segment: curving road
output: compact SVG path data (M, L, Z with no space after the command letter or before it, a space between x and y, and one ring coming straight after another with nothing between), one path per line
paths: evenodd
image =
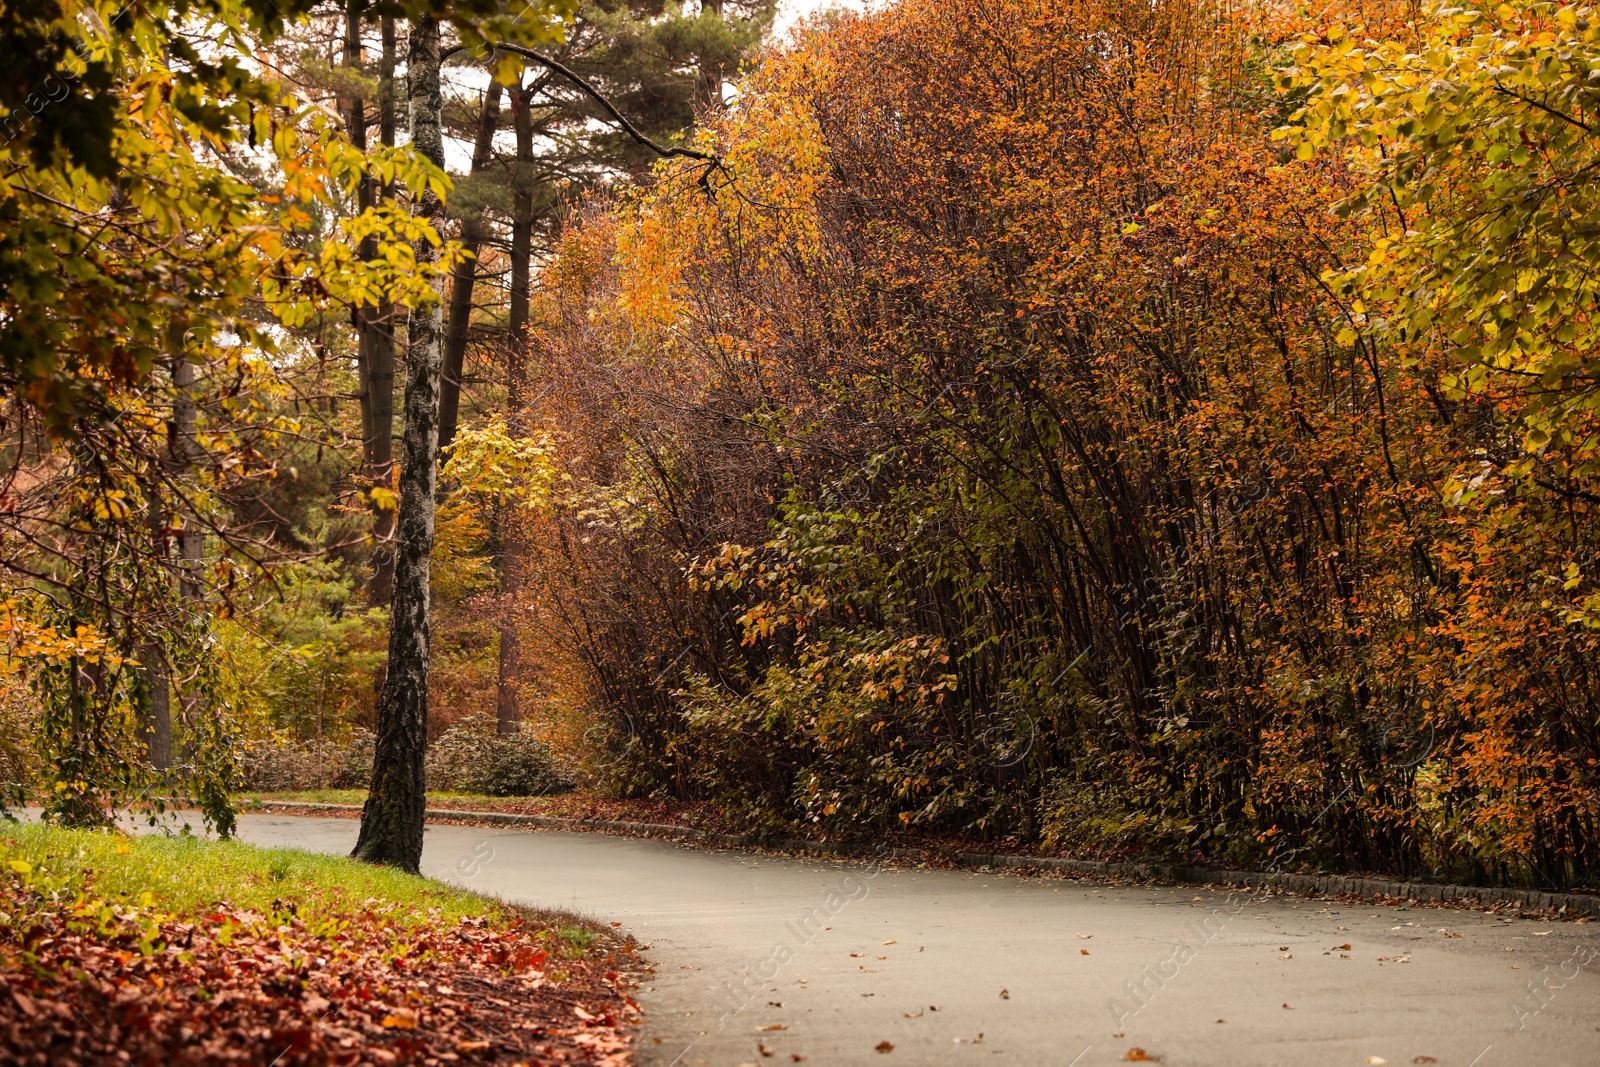
M1169 1067L1285 1067L1433 1063L1448 1067L1600 1066L1600 924L1544 923L1465 912L1261 898L1180 887L1121 887L1007 875L772 858L591 834L429 826L423 866L426 873L518 902L566 909L621 924L649 946L655 973L638 995L646 1014L639 1059L650 1067L737 1067L741 1064L1038 1065L1085 1067L1124 1062L1135 1047ZM347 853L358 825L344 819L246 815L239 821L245 841Z

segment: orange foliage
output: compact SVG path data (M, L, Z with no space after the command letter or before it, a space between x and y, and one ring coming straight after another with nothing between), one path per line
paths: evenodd
M1244 26L1187 1L939 0L844 20L769 58L710 135L728 163L703 186L689 164L665 167L654 190L583 219L544 278L530 420L548 429L570 482L531 524L530 640L566 692L604 711L615 740L633 742L616 770L619 789L733 797L779 822L807 819L828 827L929 825L1039 838L1085 852L1145 847L1226 858L1445 869L1568 882L1597 865L1595 637L1547 603L1567 562L1591 555L1586 493L1512 480L1484 464L1506 440L1514 396L1440 397L1438 370L1367 342L1320 275L1364 248L1367 235L1327 210L1344 192L1336 164L1294 159L1267 138L1287 112L1270 88L1271 51Z

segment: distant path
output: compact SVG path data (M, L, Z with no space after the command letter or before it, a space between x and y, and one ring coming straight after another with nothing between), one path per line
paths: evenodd
M1187 888L1116 887L977 872L903 869L713 852L657 841L590 834L429 825L423 871L509 900L572 910L621 924L648 946L657 973L638 995L648 1017L638 1048L644 1067L727 1067L790 1064L795 1053L815 1067L849 1064L1110 1066L1138 1046L1170 1067L1358 1067L1379 1056L1392 1066L1436 1062L1443 1067L1589 1067L1600 1065L1600 924L1541 923L1462 912L1260 898ZM347 853L358 825L346 819L245 814L239 821L244 841ZM1118 1025L1111 1000L1130 1011Z

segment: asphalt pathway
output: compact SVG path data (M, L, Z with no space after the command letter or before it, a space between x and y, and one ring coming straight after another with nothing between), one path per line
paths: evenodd
M1010 875L767 857L595 834L428 826L423 872L507 899L619 923L647 946L654 971L637 994L647 1016L639 1047L645 1067L737 1067L742 1064L1035 1065L1094 1067L1149 1057L1171 1067L1288 1067L1434 1063L1447 1067L1600 1066L1600 924L1546 923L1463 911L1354 905L1177 887L1125 887ZM358 824L346 819L245 815L239 835L251 842L342 854L352 848Z

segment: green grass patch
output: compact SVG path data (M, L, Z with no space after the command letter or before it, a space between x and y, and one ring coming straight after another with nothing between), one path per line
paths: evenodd
M316 790L235 793L233 799L241 808L273 800L314 803L359 805L365 802L367 791L363 789L326 789ZM507 796L499 797L476 793L429 791L427 795L428 804L433 807L446 806L454 802L512 804L542 799L542 796L526 797ZM543 795L561 798L570 797L571 793Z
M281 800L298 802L342 804L359 805L364 803L368 791L364 789L322 789L312 790L257 792L241 792L233 794L232 800L242 809L266 800ZM432 800L434 795L430 794L428 799Z
M566 951L581 952L592 943L596 930L569 916L517 908L437 881L329 855L180 836L125 836L107 831L71 830L34 824L0 825L0 871L24 874L37 889L70 897L95 898L111 903L144 904L181 916L199 915L221 903L271 916L292 904L298 917L311 926L370 911L382 911L385 925L405 930L452 925L464 917L485 919L492 927L507 927L519 919L552 928Z

